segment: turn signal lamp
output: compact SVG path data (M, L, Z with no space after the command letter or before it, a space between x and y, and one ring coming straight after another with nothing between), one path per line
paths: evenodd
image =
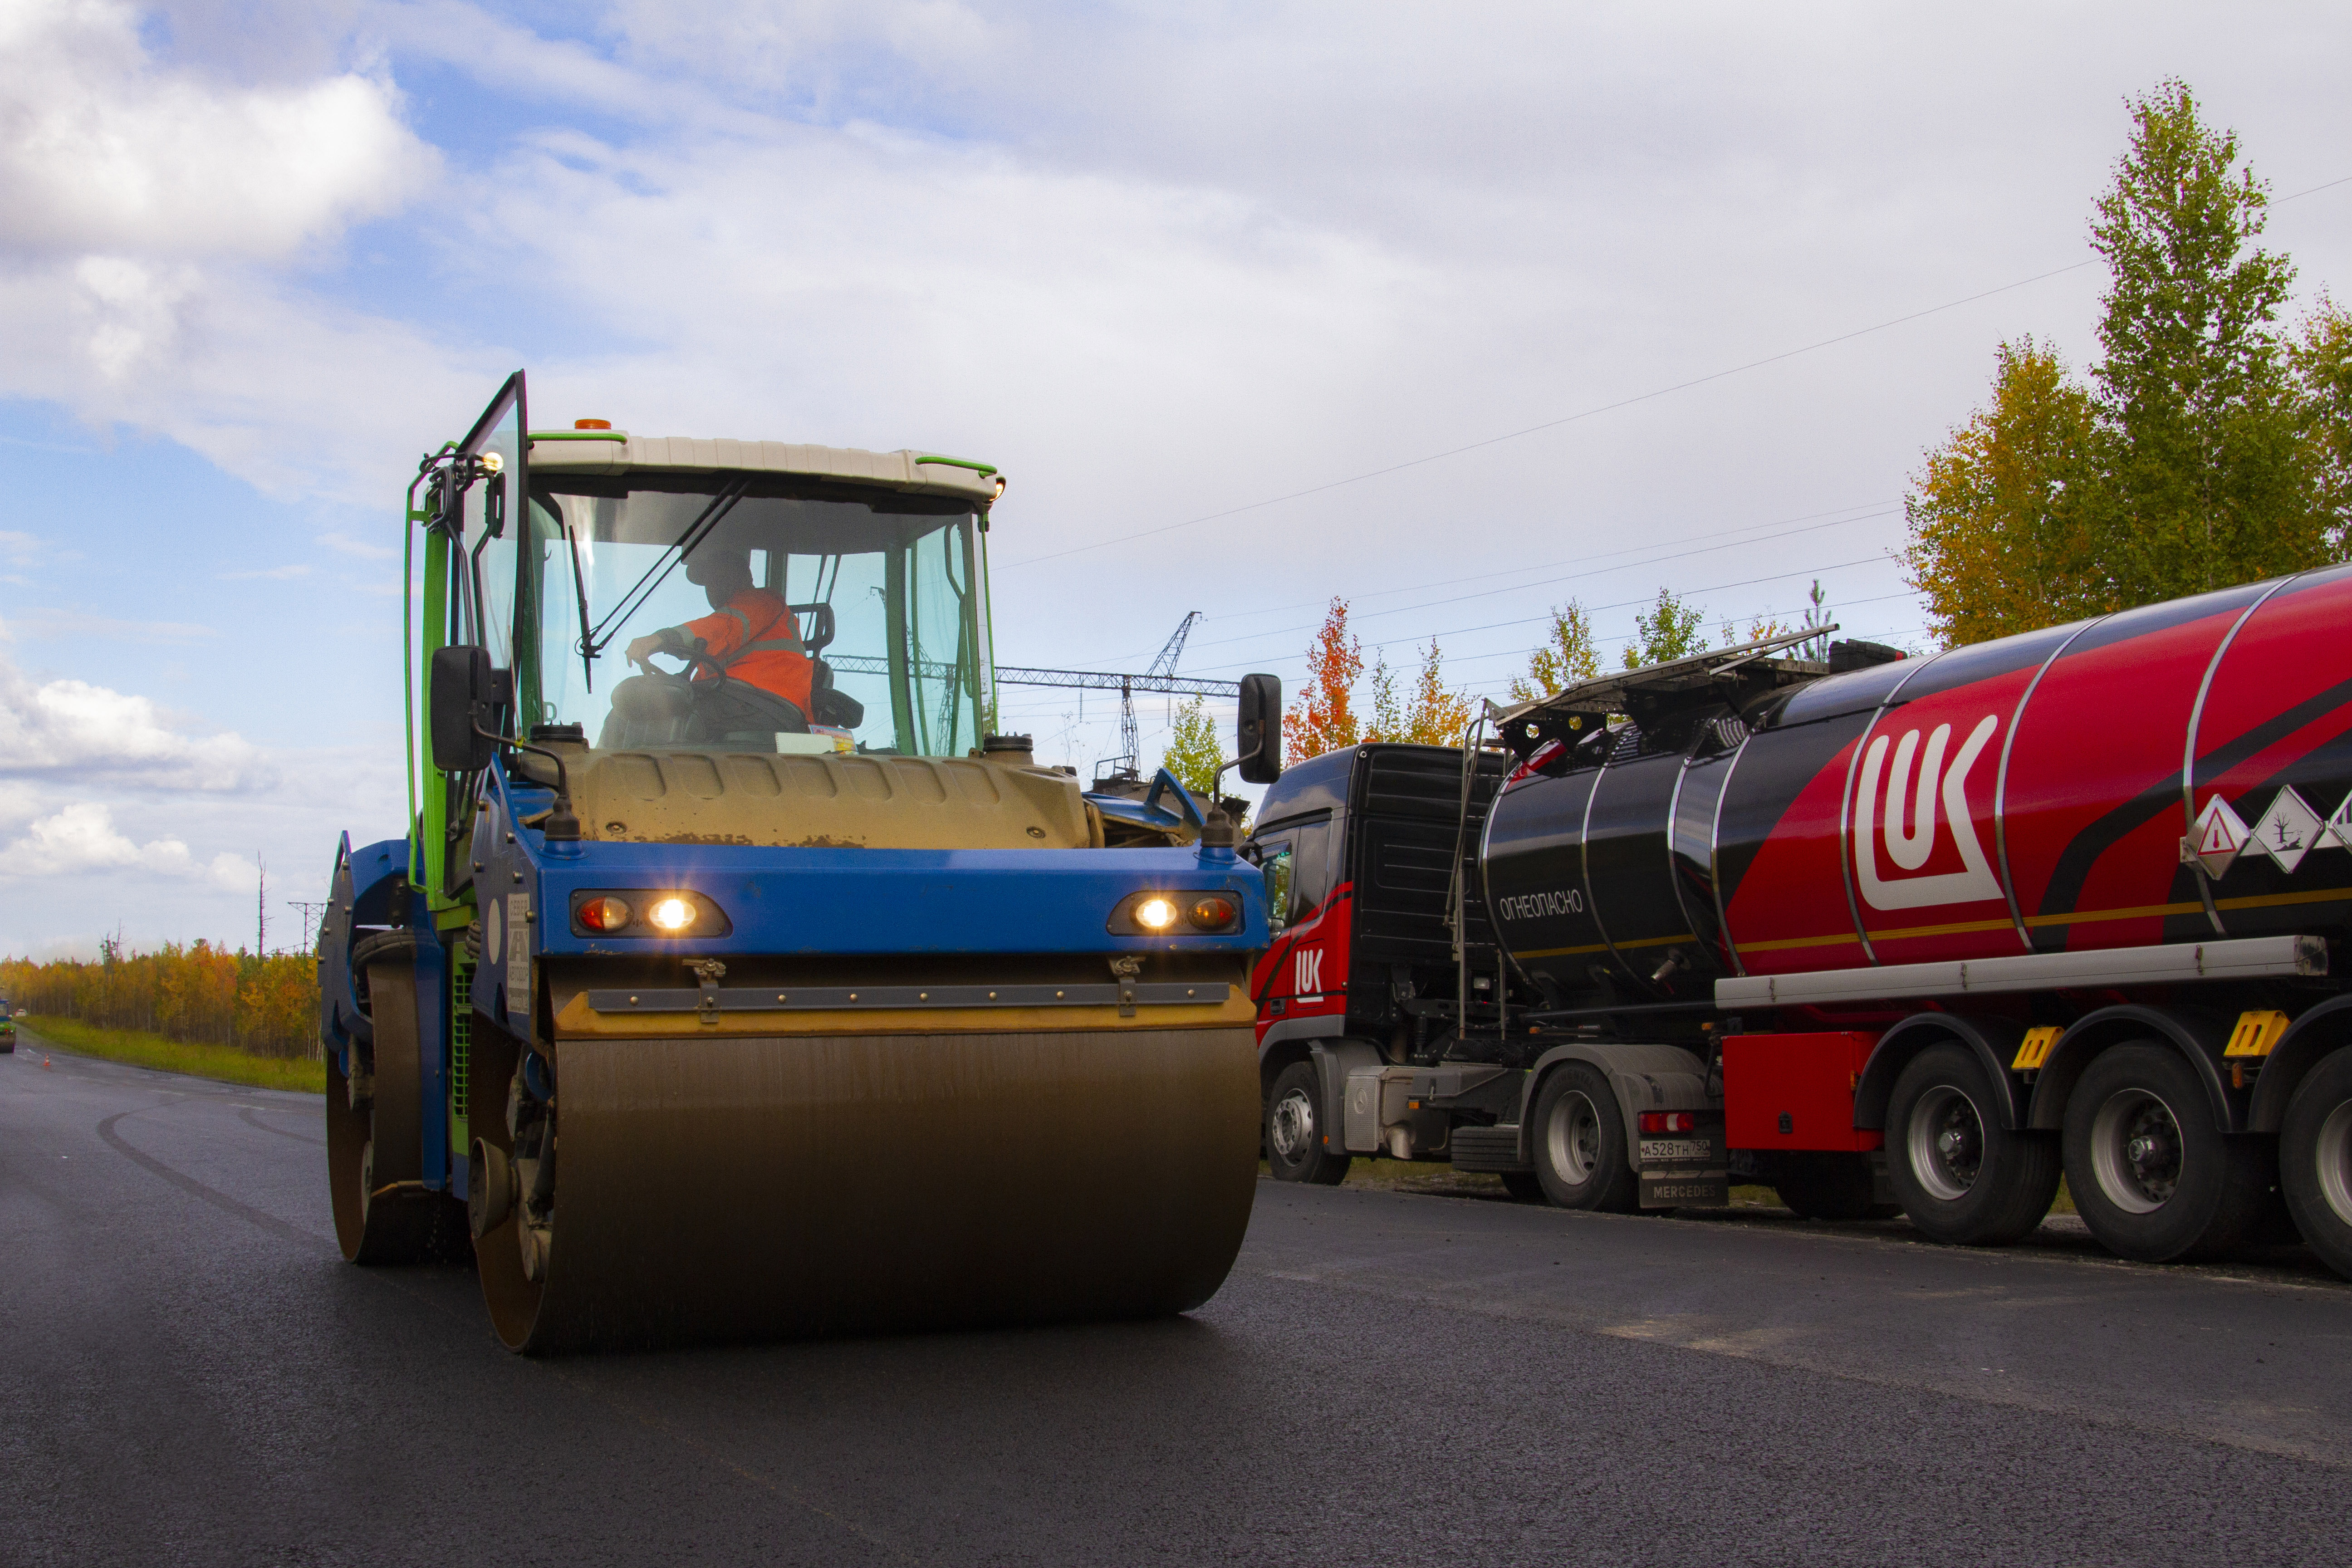
M586 900L578 907L577 917L582 926L595 931L609 932L620 931L629 924L634 912L630 905L624 900L613 897Z
M1223 897L1211 896L1200 899L1193 903L1189 911L1189 918L1195 927L1204 930L1221 930L1234 923L1238 912L1234 901Z
M1165 898L1154 897L1144 900L1135 907L1134 917L1138 924L1149 931L1162 931L1173 926L1179 917L1175 903Z
M671 933L681 932L692 927L698 913L694 903L687 899L672 895L657 899L647 910L646 918L656 929Z
M591 418L575 419L574 426L575 430L609 430L613 427L609 420Z

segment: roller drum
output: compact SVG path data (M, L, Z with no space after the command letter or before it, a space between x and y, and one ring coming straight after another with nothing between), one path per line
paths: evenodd
M529 1279L520 1210L477 1240L482 1283L499 1338L524 1352L1157 1316L1203 1303L1227 1276L1246 1227L1255 1185L1257 1086L1252 1031L1246 1026L1096 1032L562 1039L554 1049L555 1194L541 1279ZM512 1042L477 1038L479 1104L499 1104L517 1067ZM508 1135L481 1118L476 1130L509 1154Z

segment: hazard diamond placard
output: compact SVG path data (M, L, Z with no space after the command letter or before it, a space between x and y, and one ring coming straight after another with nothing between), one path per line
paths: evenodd
M2197 818L2194 856L2208 878L2218 880L2227 873L2245 847L2249 837L2249 827L2221 796L2216 794L2207 804Z

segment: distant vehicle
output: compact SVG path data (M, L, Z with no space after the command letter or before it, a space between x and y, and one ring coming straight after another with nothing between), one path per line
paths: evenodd
M12 1054L15 1048L16 1039L15 1018L25 1016L25 1010L13 1007L8 999L0 996L0 1054Z
M1976 1247L2013 1243L2042 1222L2063 1176L2091 1236L2121 1257L2148 1262L2216 1257L2293 1225L2334 1270L2352 1274L2352 694L2339 632L2352 604L2352 568L2332 567L1912 658L1868 643L1831 642L1820 661L1799 657L1803 632L1582 681L1495 715L1501 747L1356 746L1296 765L1265 795L1245 855L1264 868L1277 941L1255 969L1265 1148L1276 1178L1329 1184L1360 1154L1447 1163L1567 1209L1633 1210L1724 1205L1732 1179L1773 1186L1801 1215L1851 1220L1903 1212L1928 1239Z

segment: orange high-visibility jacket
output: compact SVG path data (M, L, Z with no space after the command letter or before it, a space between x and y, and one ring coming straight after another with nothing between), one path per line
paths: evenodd
M753 587L739 594L722 609L669 630L672 637L689 645L700 641L704 651L731 677L792 701L805 714L809 713L814 667L800 638L797 620L781 596ZM697 681L715 679L706 667L697 665L691 673Z

